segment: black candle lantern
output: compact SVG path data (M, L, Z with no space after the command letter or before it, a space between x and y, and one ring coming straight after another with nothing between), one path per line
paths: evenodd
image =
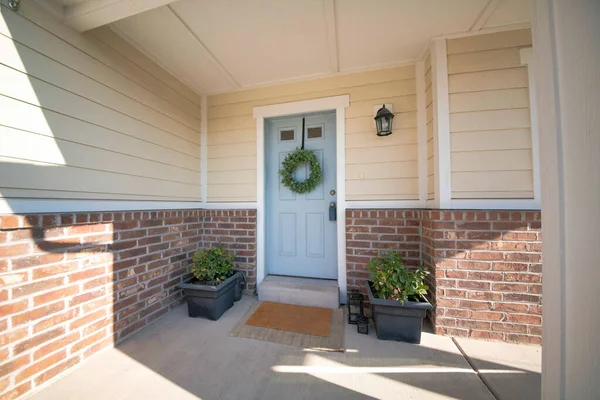
M357 317L357 329L358 333L364 334L368 335L369 331L369 321L368 317L367 317L363 315Z
M363 315L363 300L364 302L363 296L358 289L351 289L348 295L347 305L348 313L348 324L357 324L358 317Z
M376 127L378 136L389 136L392 132L392 125L394 114L386 108L384 104L378 111L375 117Z

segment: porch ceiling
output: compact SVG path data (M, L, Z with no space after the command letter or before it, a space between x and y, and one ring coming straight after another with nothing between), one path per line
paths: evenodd
M420 58L432 37L443 35L474 32L527 24L529 20L528 2L521 0L360 0L181 0L111 23L113 29L198 93L207 94L329 75L337 73L379 68L414 62Z

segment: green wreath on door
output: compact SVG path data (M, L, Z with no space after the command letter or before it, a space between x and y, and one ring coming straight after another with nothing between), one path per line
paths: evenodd
M282 166L279 172L282 180L282 184L293 192L299 194L310 193L322 182L323 176L321 166L316 156L312 151L297 148L294 152L288 154L282 163ZM308 178L301 182L296 181L293 176L294 171L300 166L306 164L309 166L310 172Z

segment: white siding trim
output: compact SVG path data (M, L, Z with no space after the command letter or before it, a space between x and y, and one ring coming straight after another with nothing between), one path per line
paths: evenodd
M425 203L419 200L399 200L397 201L393 200L391 201L346 201L346 209L407 209L422 208Z
M539 137L538 120L536 96L536 85L534 72L536 69L533 64L533 48L531 47L520 49L520 54L521 64L527 66L528 77L529 95L531 122L532 156L533 179L534 199L539 203L541 199L540 155L539 148Z
M432 84L434 108L433 110L434 148L435 188L435 195L436 205L442 209L449 208L451 199L451 167L450 134L449 103L446 39L436 39L432 44L431 60L432 68Z
M425 72L424 61L418 61L415 67L416 76L417 108L417 124L418 146L418 170L419 200L422 207L427 200L428 172L427 136L426 115L426 97L425 93L426 89L425 78Z
M269 118L304 113L332 110L341 108L345 108L349 106L349 95L342 95L338 96L335 96L323 98L286 103L254 107L253 111L253 115L257 120L261 118Z
M266 223L265 208L265 171L264 148L265 144L264 117L258 117L256 122L257 162L257 219L256 238L257 236L257 254L256 265L257 271L256 286L258 291L258 285L265 279L265 252L266 238L265 227Z
M257 209L257 202L215 202L213 203L205 203L205 209L210 210L218 209L229 210L253 209Z
M345 193L345 137L346 133L345 120L345 108L349 106L349 95L344 95L324 98L254 107L253 114L256 119L257 167L257 258L257 287L265 277L265 247L266 243L265 226L265 138L264 119L273 117L331 110L336 109L336 162L337 170L336 174L337 190L337 240L338 262L338 284L340 292L340 302L344 302L347 293L346 276L346 233L345 212L346 208Z
M347 268L346 261L346 220L345 216L346 208L346 178L345 169L346 163L345 156L346 148L345 150L346 128L345 122L346 110L347 105L336 108L336 167L337 207L337 242L338 276L338 284L340 295L340 303L345 304L347 296L347 283L346 272Z
M207 103L207 96L203 95L201 98L201 161L200 159L201 167L201 200L203 204L207 204L207 190L208 186L207 175L207 157L208 153L207 134L208 130Z
M539 200L523 199L465 199L463 200L452 200L450 204L449 209L499 210L541 210L540 204Z
M204 205L200 202L154 201L134 200L98 200L76 199L0 199L0 214L50 213L61 212L103 212L133 210L165 210L188 209L202 209Z

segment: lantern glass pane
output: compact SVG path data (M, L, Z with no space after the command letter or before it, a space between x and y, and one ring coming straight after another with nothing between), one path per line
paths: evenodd
M389 119L388 117L384 117L383 119L382 117L382 131L384 132L388 132L389 130Z
M378 133L382 132L382 123L381 118L377 118L376 121L376 128Z

